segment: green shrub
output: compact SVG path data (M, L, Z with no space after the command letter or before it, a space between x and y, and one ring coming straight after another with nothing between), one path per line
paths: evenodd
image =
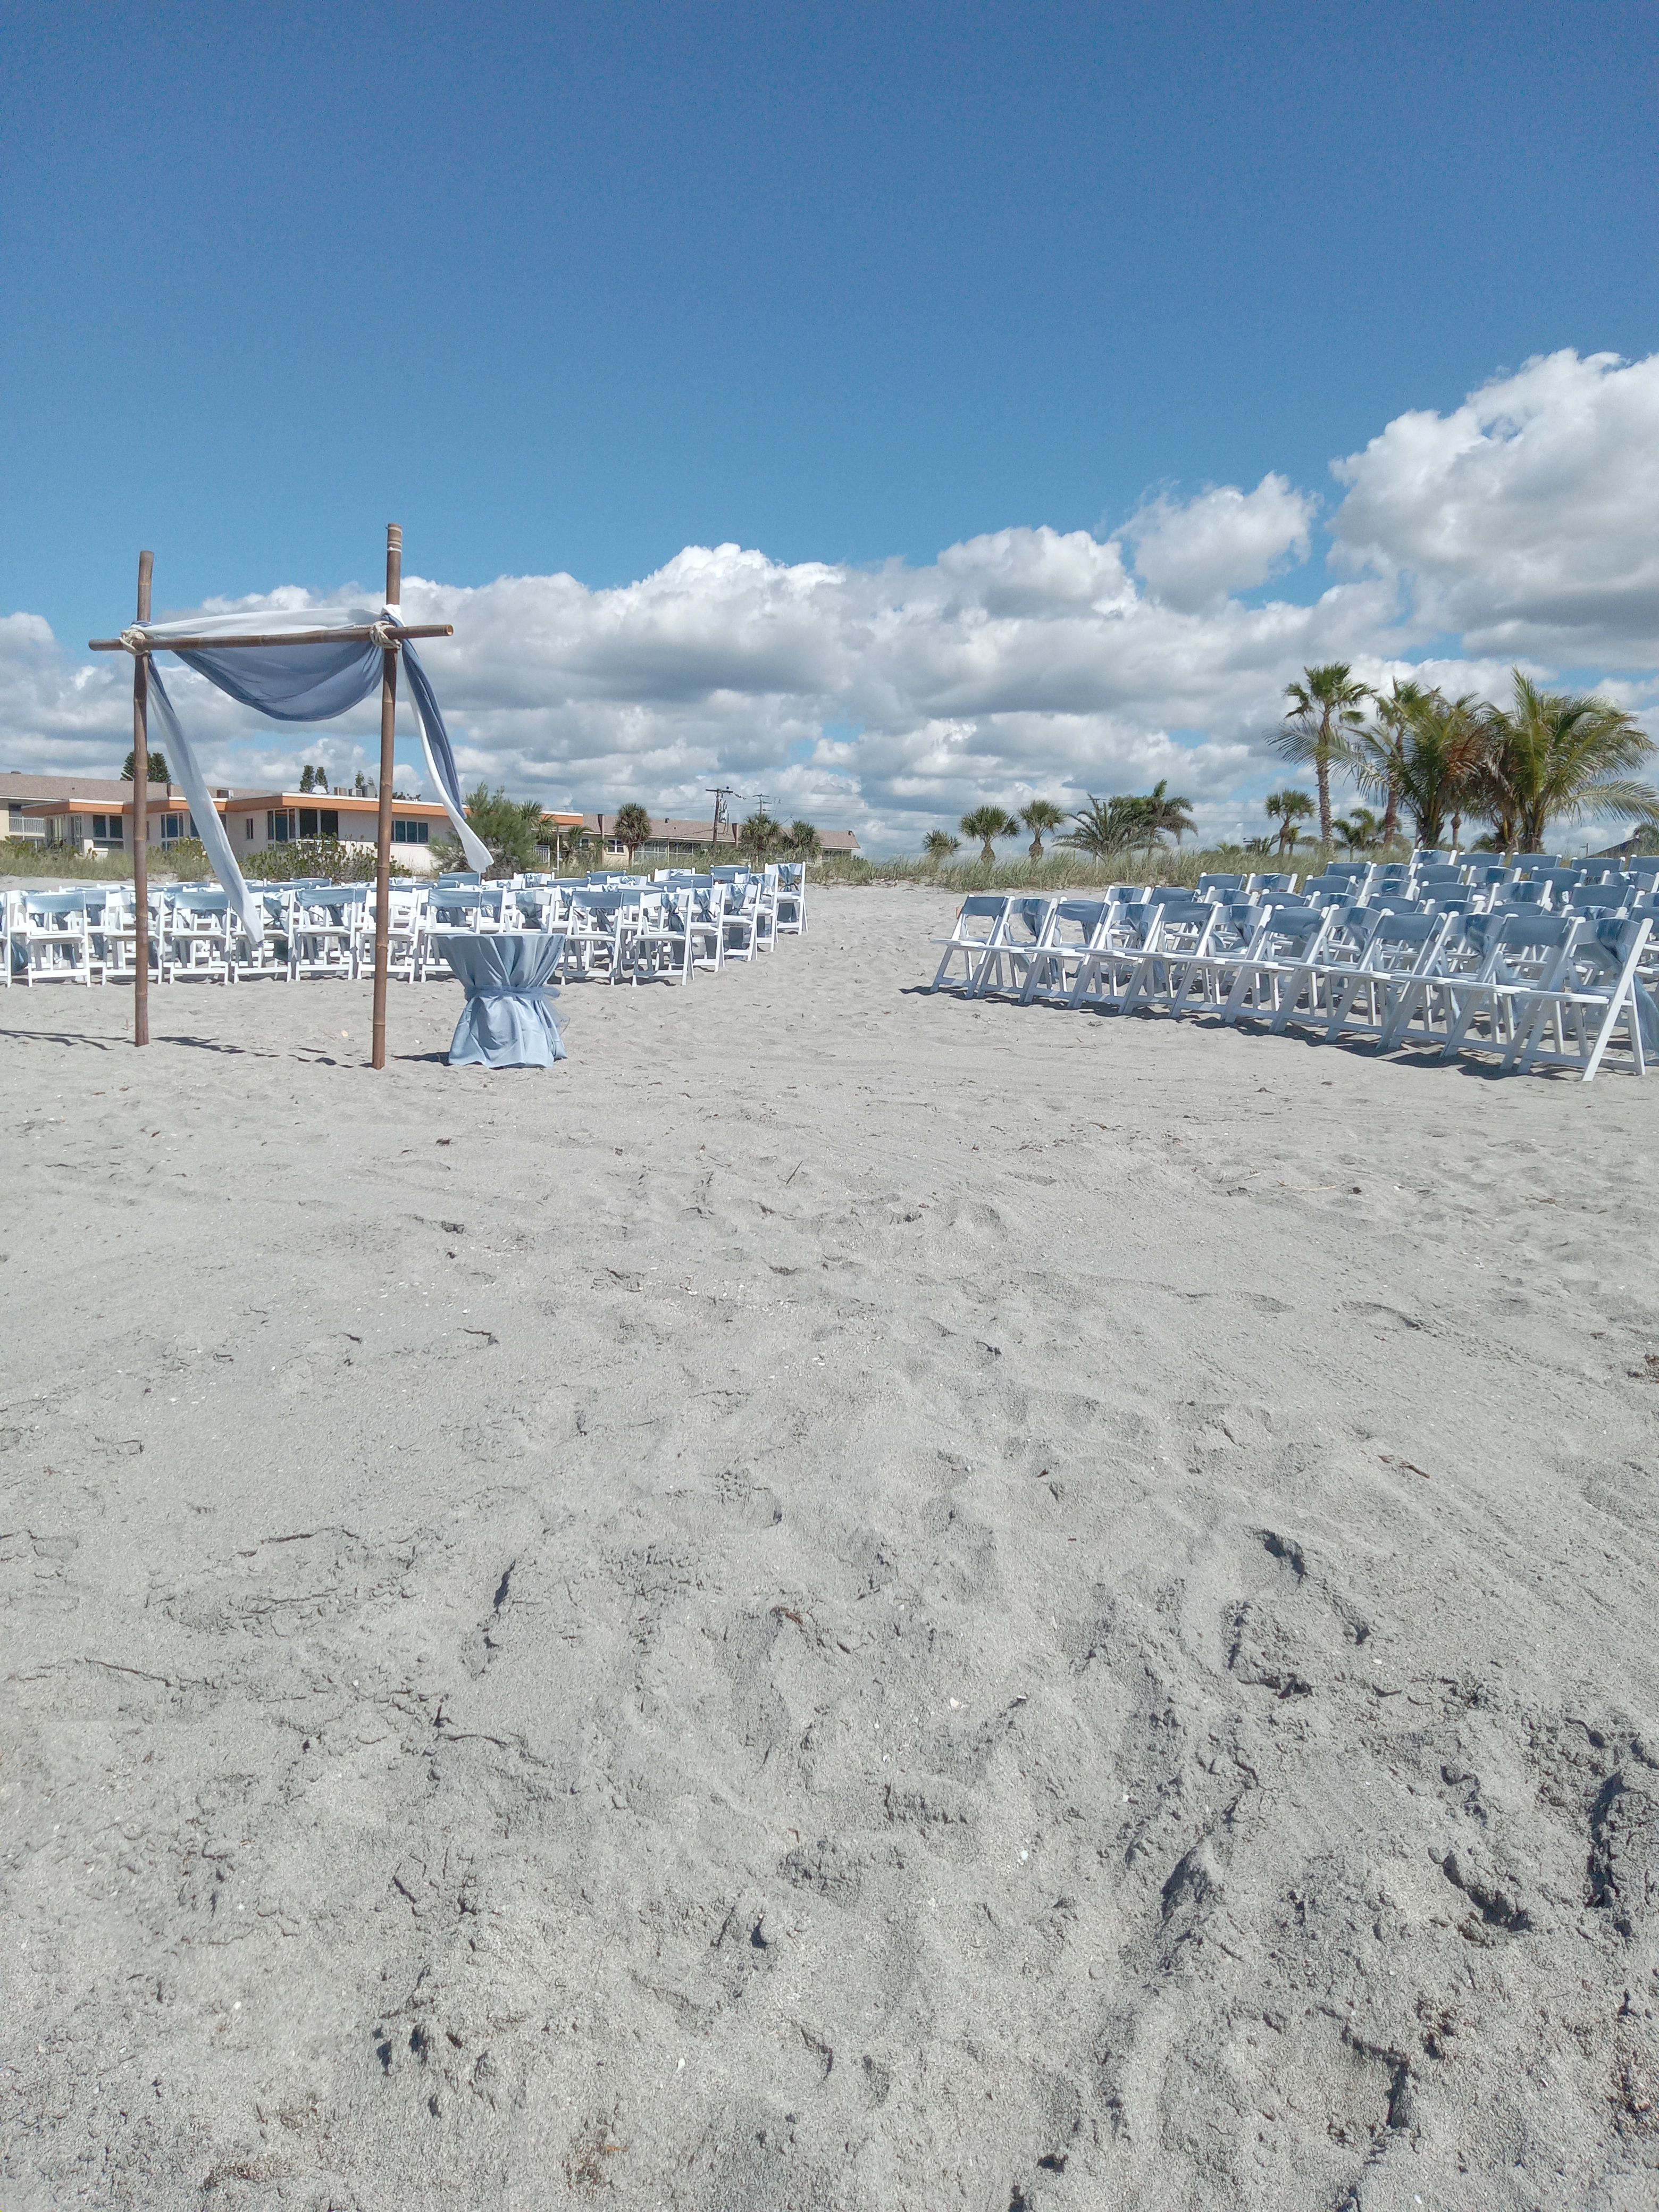
M66 880L118 880L131 878L131 857L125 852L86 854L76 848L24 837L9 836L0 840L0 875L9 877L47 878Z
M237 856L245 877L252 880L280 882L321 877L337 883L372 882L376 877L376 855L373 846L343 845L337 839L300 839ZM393 858L390 872L393 878L408 878L413 872Z

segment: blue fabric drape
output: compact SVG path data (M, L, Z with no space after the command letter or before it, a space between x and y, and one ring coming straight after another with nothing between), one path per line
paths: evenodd
M274 720L307 722L335 718L369 697L382 680L382 650L370 640L217 649L210 643L177 656L223 692ZM219 822L210 793L152 658L150 685L168 736L170 766L175 760L200 836L216 873L252 938L259 937L263 912L251 896ZM472 867L481 872L491 866L492 856L466 821L454 755L429 678L410 641L401 647L410 701L431 779ZM251 615L242 612L142 626L142 635L158 651L173 650L168 636L246 634L251 622L267 631L361 628L382 618L400 619L396 609L305 608Z
M466 999L448 1054L450 1066L550 1066L568 1055L550 1002L557 994L550 983L558 967L565 940L563 932L516 931L486 934L461 932L436 932L434 940L465 990Z
M368 641L348 641L342 643L184 652L177 656L225 693L272 719L298 722L331 719L353 708L379 687L381 673L381 649ZM363 614L361 623L379 618Z

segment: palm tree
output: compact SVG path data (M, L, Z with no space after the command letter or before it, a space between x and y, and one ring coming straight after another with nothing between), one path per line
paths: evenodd
M815 824L801 817L792 822L783 838L783 846L792 858L804 861L822 857L823 849L821 836Z
M941 829L934 829L927 833L922 842L922 852L935 866L942 865L960 849L961 840Z
M621 807L612 819L611 830L612 839L624 847L629 873L633 871L635 851L640 846L649 841L653 833L652 819L641 805L630 802Z
M994 840L1019 834L1019 824L1000 806L989 804L981 805L961 818L960 826L964 834L981 840L981 862L989 865L994 862Z
M1418 682L1395 678L1387 698L1374 694L1374 720L1350 731L1338 748L1339 755L1364 790L1382 799L1384 809L1377 840L1386 847L1398 834L1401 775L1410 715L1430 695Z
M1264 802L1264 809L1270 819L1279 822L1278 848L1281 858L1293 848L1297 840L1297 823L1314 812L1314 801L1310 795L1302 791L1287 787L1282 791L1269 793Z
M1167 794L1167 779L1163 779L1139 804L1145 808L1143 828L1147 834L1149 854L1165 833L1174 833L1178 847L1185 833L1196 828L1190 813L1190 801L1182 797L1172 797Z
M1362 807L1354 810L1349 817L1336 818L1334 827L1350 854L1374 847L1380 842L1381 825L1376 817L1367 809Z
M1304 669L1304 682L1293 682L1285 688L1292 708L1273 741L1274 749L1288 760L1314 765L1318 794L1321 844L1328 849L1332 842L1333 821L1330 798L1331 765L1343 763L1349 741L1364 726L1361 703L1373 696L1367 685L1352 680L1350 664L1335 663Z
M1471 809L1492 822L1504 850L1542 851L1552 823L1620 814L1646 822L1659 821L1659 791L1632 775L1654 752L1654 747L1630 714L1599 696L1543 692L1518 670L1512 671L1513 703L1509 710L1493 710L1485 718L1485 748L1474 783Z
M1117 795L1104 800L1089 793L1086 807L1070 817L1074 827L1058 841L1102 860L1114 860L1127 849L1142 825L1142 801Z
M1417 845L1431 848L1440 845L1448 822L1474 799L1488 746L1487 714L1473 694L1449 701L1436 690L1423 695L1408 707L1404 720L1404 748L1397 766L1399 798L1413 821Z
M744 821L738 830L737 842L739 848L753 865L762 866L784 839L786 834L781 826L762 808Z
M1020 810L1019 819L1024 828L1032 832L1032 842L1029 849L1029 857L1035 861L1043 859L1042 834L1060 830L1066 818L1063 811L1050 801L1039 799L1032 801Z

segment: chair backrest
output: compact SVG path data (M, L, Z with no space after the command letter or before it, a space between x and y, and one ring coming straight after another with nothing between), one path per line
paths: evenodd
M1008 902L1006 895L991 894L971 894L963 898L957 917L958 932L972 922L986 933L1000 924ZM714 881L729 884L730 878L726 871L714 871Z
M1152 909L1159 917L1158 945L1160 949L1177 939L1187 940L1195 936L1200 938L1213 929L1222 917L1222 909L1212 902L1195 900L1189 894L1182 900L1168 899L1153 902Z
M1052 896L1014 896L1008 898L1002 928L1002 940L1006 944L1030 945L1041 941L1054 902Z
M1550 914L1534 908L1500 910L1466 917L1463 928L1470 943L1487 953L1558 949L1589 926L1583 917Z
M1049 924L1048 944L1088 946L1092 942L1110 908L1110 902L1103 898L1060 898L1054 902Z
M1208 893L1242 890L1245 879L1243 874L1213 873L1200 875L1197 887L1200 896Z
M1443 935L1449 926L1448 917L1413 911L1383 910L1371 932L1364 951L1367 965L1398 966L1401 955L1413 955Z
M1267 925L1262 941L1262 957L1275 959L1294 959L1305 957L1309 948L1317 943L1327 931L1330 918L1328 911L1317 908L1304 902L1292 903L1284 899L1275 899L1267 909Z

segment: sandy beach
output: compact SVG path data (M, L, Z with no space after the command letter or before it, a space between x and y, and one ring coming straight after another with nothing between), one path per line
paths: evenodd
M1303 1041L924 996L951 900L898 889L815 894L807 937L688 990L568 990L569 1061L550 1073L449 1071L454 986L394 987L390 1070L368 1070L368 985L176 986L154 995L152 1049L131 1050L125 992L42 988L0 996L5 1382L0 1436L6 1694L0 1720L4 2205L531 2212L584 2200L647 2212L1211 2212L1532 2207L1644 2212L1659 2197L1658 1253L1651 1162L1659 1087L1402 1066Z

